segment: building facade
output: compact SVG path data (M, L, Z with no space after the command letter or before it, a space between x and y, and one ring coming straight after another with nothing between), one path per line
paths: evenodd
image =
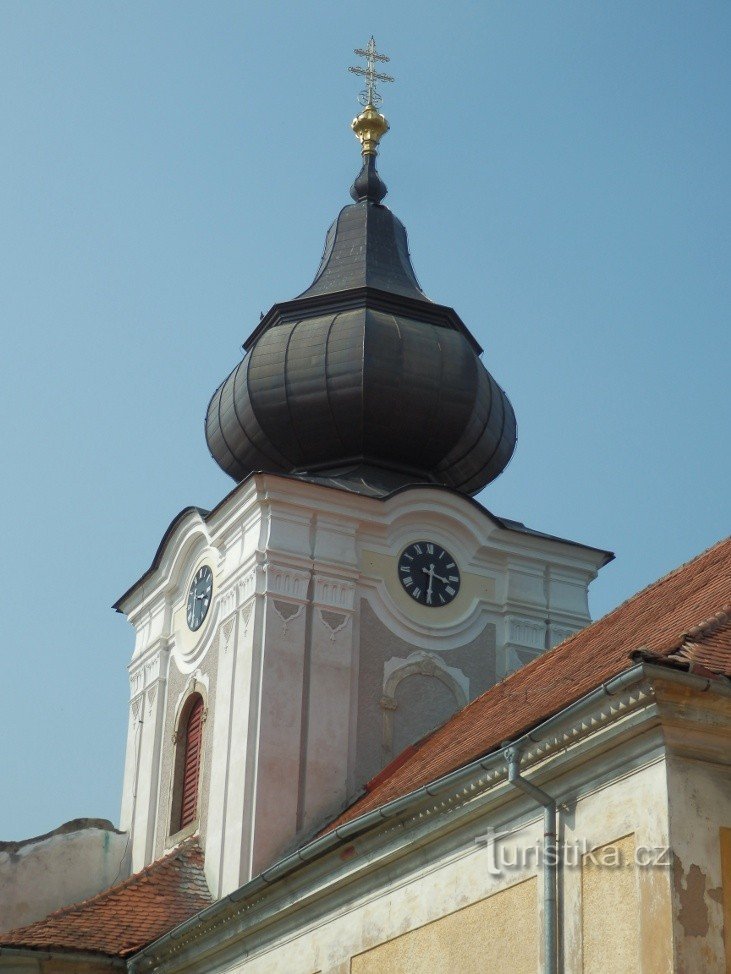
M244 357L212 395L205 418L210 454L237 484L212 511L187 507L167 529L150 567L116 604L135 630L120 829L95 821L0 852L0 873L14 890L0 937L1 971L249 972L253 974L361 974L415 971L707 972L721 974L731 956L731 542L721 543L590 626L587 587L613 555L497 516L473 499L509 463L518 435L509 398L482 362L481 348L455 310L428 300L411 267L405 229L383 202L387 190L376 169L377 146L389 127L374 98L375 44L366 49L367 104L352 124L364 157L347 205L331 225L315 280L300 296L274 305L244 343ZM60 883L67 852L76 864Z

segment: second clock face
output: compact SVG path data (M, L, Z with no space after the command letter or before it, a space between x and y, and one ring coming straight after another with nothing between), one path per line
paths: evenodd
M401 554L398 564L398 573L401 584L409 595L421 605L438 607L450 603L458 593L460 585L460 574L454 559L443 547L431 541L421 541L410 544Z
M204 564L195 574L190 585L187 602L186 617L189 628L193 631L198 630L204 621L211 603L213 577L211 568Z

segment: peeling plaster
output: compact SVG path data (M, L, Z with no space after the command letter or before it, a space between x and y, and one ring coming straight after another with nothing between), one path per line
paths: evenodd
M692 864L686 874L683 868L682 862L679 856L675 855L673 865L673 879L679 905L678 920L687 936L707 937L709 928L708 905L706 901L706 894L715 900L719 891L715 889L706 890L707 877L697 864Z

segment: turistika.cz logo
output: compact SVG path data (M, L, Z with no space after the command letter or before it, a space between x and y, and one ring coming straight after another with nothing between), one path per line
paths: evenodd
M575 868L585 866L613 869L634 867L645 868L669 868L671 864L670 848L666 846L635 846L630 856L624 848L611 843L597 847L584 838L576 838L547 846L542 839L530 844L503 841L515 833L509 830L489 829L474 839L477 845L485 847L488 860L487 867L489 874L499 876L512 871L533 870L540 869L545 865L552 866L561 863L564 868Z

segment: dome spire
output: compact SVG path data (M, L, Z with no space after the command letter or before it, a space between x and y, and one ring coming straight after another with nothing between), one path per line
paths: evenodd
M358 96L364 110L352 121L351 126L362 147L363 165L350 190L351 197L358 202L367 201L379 204L388 192L376 169L375 162L379 142L389 129L389 125L384 115L378 111L382 98L376 87L376 81L393 82L394 77L375 70L375 62L388 62L391 58L378 52L372 35L365 49L355 49L354 53L366 59L366 67L350 67L349 71L365 78L366 87Z
M375 62L389 60L377 52L372 37L366 49L355 52L366 59L368 67L350 69L367 80L360 99L364 109L352 124L362 147L363 167L351 190L356 202L343 207L328 231L320 264L312 285L294 299L273 305L244 343L244 358L217 389L208 405L205 435L212 455L223 470L240 483L258 469L297 477L383 498L397 489L416 484L437 484L470 496L495 479L508 463L516 443L516 421L509 399L479 359L482 349L453 309L430 301L421 289L411 264L405 228L388 207L380 204L387 191L375 168L377 145L389 126L377 108L381 101L374 82L393 80L375 71Z

